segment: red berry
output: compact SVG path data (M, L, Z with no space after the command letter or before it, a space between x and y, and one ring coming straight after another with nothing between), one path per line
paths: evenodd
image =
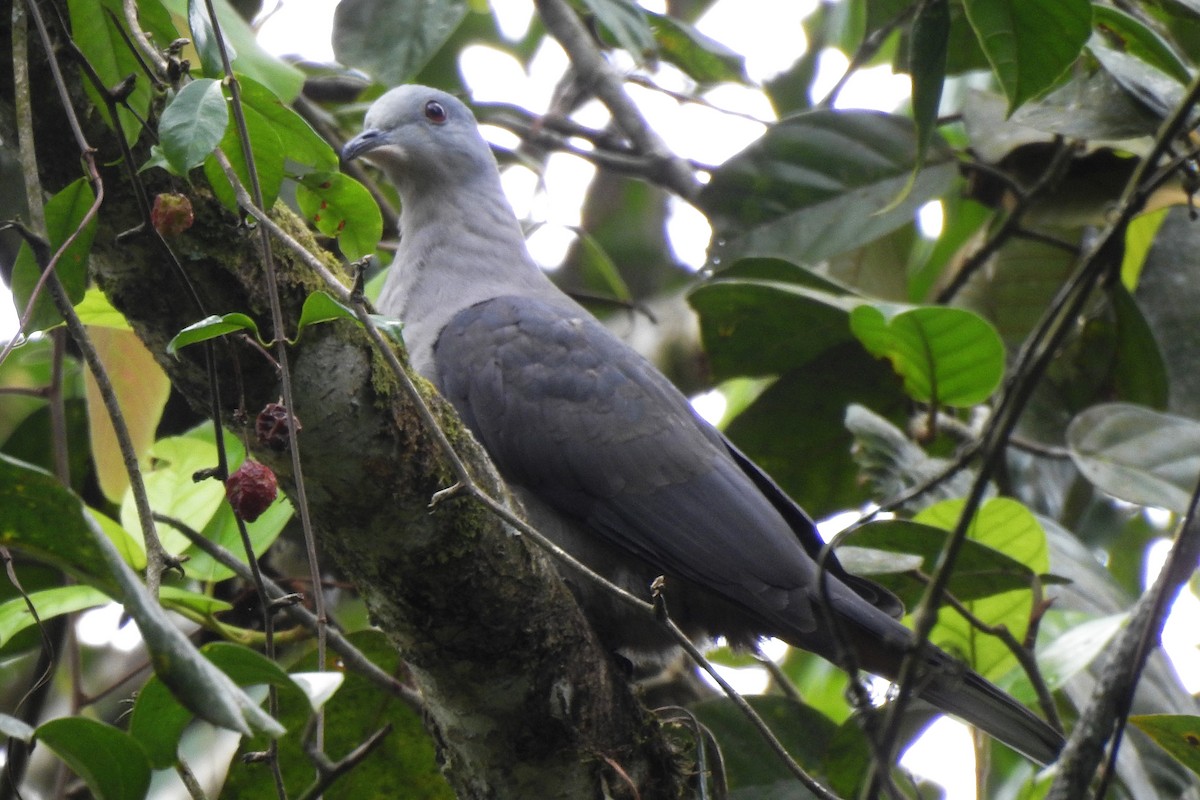
M164 193L156 195L151 215L151 220L155 229L163 236L174 236L182 233L192 226L194 219L192 206L188 197L184 195L175 193Z
M253 522L270 506L277 496L277 482L273 470L262 464L248 459L225 481L226 495L236 516L248 522Z

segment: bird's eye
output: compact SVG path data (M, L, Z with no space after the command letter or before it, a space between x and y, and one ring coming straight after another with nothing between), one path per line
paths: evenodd
M440 125L446 122L448 118L448 114L444 106L439 101L428 101L424 108L426 118L432 123Z

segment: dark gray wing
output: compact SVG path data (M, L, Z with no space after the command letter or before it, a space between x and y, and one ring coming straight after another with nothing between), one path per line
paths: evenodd
M439 387L487 449L507 479L530 490L551 507L590 526L614 543L664 571L709 587L755 613L776 630L809 631L815 625L809 594L816 567L791 528L734 458L722 436L696 416L689 402L653 367L589 317L530 297L500 297L459 312L440 334L434 350ZM817 541L810 522L796 509L808 529L804 534Z

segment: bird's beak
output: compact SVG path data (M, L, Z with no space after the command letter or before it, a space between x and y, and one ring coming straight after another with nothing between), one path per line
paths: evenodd
M372 150L384 145L386 141L382 131L374 129L367 129L347 142L342 149L341 154L343 161L348 162Z

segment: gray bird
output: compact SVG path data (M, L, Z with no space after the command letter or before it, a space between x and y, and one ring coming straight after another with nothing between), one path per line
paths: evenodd
M701 417L670 381L555 286L529 256L520 226L502 191L497 164L468 107L444 92L421 86L402 86L386 93L367 111L363 132L344 145L343 159L366 156L392 180L402 200L400 245L378 302L381 312L401 318L410 361L450 401L520 497L532 524L585 564L641 598L657 575L667 576L666 600L672 618L693 638L725 637L734 645L748 645L769 634L838 663L840 650L820 609L817 558L823 545L810 519L771 479ZM1062 736L1026 708L940 650L927 646L919 695L1041 763L1053 762L1062 746ZM860 668L893 679L915 638L897 619L900 605L877 585L848 574L831 558L825 578L831 611ZM639 662L673 651L675 644L658 624L566 569L564 576L603 643Z

